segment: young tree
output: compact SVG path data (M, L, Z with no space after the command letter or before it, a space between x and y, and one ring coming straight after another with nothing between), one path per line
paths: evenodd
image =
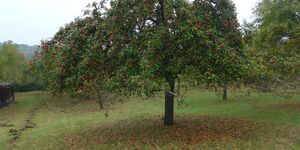
M243 48L242 35L239 29L239 22L238 24L234 3L230 0L206 0L204 1L194 1L194 3L197 8L197 12L199 17L201 18L202 24L206 24L212 28L213 32L217 35L220 40L210 40L213 42L212 45L214 50L220 50L216 55L224 55L215 57L215 61L210 64L215 66L213 70L218 77L217 84L223 88L223 100L227 100L227 90L228 82L232 81L239 82L245 75L245 66L247 62L247 58L244 52ZM232 56L236 54L238 56Z

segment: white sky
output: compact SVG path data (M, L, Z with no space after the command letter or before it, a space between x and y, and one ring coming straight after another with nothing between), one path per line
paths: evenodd
M95 1L93 0L0 0L0 41L4 41L11 40L16 43L23 44L31 44L29 45L39 44L41 40L46 38L51 37L57 32L60 27L82 14L82 11L88 3ZM252 9L255 5L258 0L233 0L236 5L238 14L239 21L242 23L243 19L249 20L251 15Z

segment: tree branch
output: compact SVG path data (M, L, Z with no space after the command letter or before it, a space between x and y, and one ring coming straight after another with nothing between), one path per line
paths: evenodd
M166 25L164 11L165 7L164 6L164 0L159 0L160 8L161 18L161 22L165 25Z

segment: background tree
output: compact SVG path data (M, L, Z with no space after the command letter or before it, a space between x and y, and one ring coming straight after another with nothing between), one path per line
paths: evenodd
M197 8L197 14L201 20L200 25L205 26L210 26L211 33L216 34L217 38L213 37L211 40L210 50L218 51L213 58L209 65L213 66L212 71L215 74L217 74L217 79L215 79L217 85L223 87L223 100L227 100L227 90L228 82L232 81L236 82L240 82L245 75L246 70L244 66L247 62L246 60L247 58L245 54L242 39L241 33L239 29L239 24L237 20L237 17L234 4L231 0L208 0L204 1L194 1L194 3ZM219 39L215 41L213 38Z
M3 42L0 48L0 82L15 82L19 84L25 83L26 81L24 77L24 73L28 68L28 62L23 54L18 51L16 46L11 42L13 41Z
M254 38L253 51L258 59L256 60L267 67L268 71L272 75L271 82L268 87L270 90L283 89L287 88L290 89L296 87L298 80L299 82L300 56L300 15L300 2L293 0L263 0L257 5L255 13L257 18L254 22L257 28ZM283 91L284 94L288 93L287 91Z

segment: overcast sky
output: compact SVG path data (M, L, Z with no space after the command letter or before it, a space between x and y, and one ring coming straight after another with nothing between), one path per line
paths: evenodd
M82 11L88 3L95 0L0 0L0 41L4 41L11 40L16 43L23 44L28 44L32 45L37 44L43 39L53 36L60 27L82 14ZM238 14L239 21L242 22L244 18L247 20L251 19L252 9L255 5L258 0L233 0L236 5Z

